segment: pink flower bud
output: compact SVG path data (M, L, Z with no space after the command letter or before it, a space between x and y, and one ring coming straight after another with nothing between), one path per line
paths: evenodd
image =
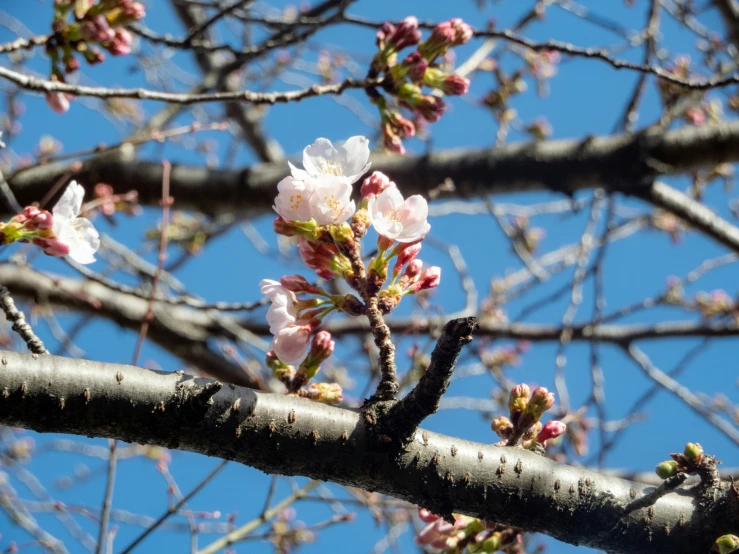
M415 277L420 274L422 267L423 263L420 259L415 259L408 263L403 276L409 279L413 279Z
M457 32L452 26L450 22L444 22L435 26L429 38L419 46L419 51L427 60L432 60L438 56L444 54L448 48L454 44Z
M548 440L558 437L566 432L566 425L560 421L553 420L546 423L536 437L536 440L542 444L545 448Z
M117 28L113 37L105 46L112 55L125 55L130 54L131 50L130 46L132 42L132 36L125 28Z
M389 37L395 34L396 28L393 24L389 22L385 22L378 31L376 35L376 43L379 49L383 49Z
M392 45L396 51L400 50L406 47L415 45L419 43L421 38L421 33L418 27L418 22L417 18L413 16L409 16L399 23L394 32L388 38L388 43Z
M470 26L461 19L459 18L454 18L449 21L449 23L454 31L453 45L456 46L462 45L468 42L473 36L473 32Z
M446 77L443 81L441 89L446 95L462 95L468 92L470 81L467 79L459 75L454 74Z
M416 111L427 121L431 123L437 122L443 114L446 108L446 106L441 98L429 95L421 95L415 106Z
M404 138L410 138L415 136L416 130L415 126L413 122L404 117L400 112L393 110L386 111L387 120L399 137Z
M550 392L544 387L537 387L532 393L531 398L528 404L527 409L532 412L540 415L551 408L555 401L554 394Z
M41 237L33 239L33 243L41 247L45 254L55 257L63 257L70 254L70 247L66 244L60 241L56 237L46 238L39 238Z
M402 141L400 137L390 123L386 123L383 127L383 143L387 150L396 154L405 155L406 151Z
M322 288L313 285L300 275L288 275L280 278L280 284L286 289L295 293L303 292L311 294L323 294L324 292Z
M69 96L63 93L57 92L48 92L45 98L47 103L54 112L58 114L62 114L67 112L69 110L70 106Z
M422 82L425 73L428 68L428 61L422 56L420 52L416 51L408 55L402 63L403 68L407 71L407 76L414 82Z
M329 357L333 352L335 347L335 343L332 339L331 334L327 331L319 331L314 338L312 348L325 359Z
M530 394L530 388L525 384L518 384L513 387L510 393L508 406L511 413L519 413L523 411L528 403L528 401Z
M397 255L397 259L393 269L393 274L395 275L399 274L403 266L415 260L422 247L420 240L419 242L407 244Z
M417 292L437 287L440 282L441 269L437 266L432 266L423 271L417 283L413 287L415 292ZM409 265L409 267L413 264L416 260Z
M316 271L322 277L328 279L335 278L337 268L340 263L338 259L340 255L336 247L334 246L311 241L301 237L299 244L299 252L302 259L306 266Z
M362 198L365 198L371 195L378 195L386 189L392 187L396 187L396 184L392 181L383 173L375 170L371 175L365 178L361 186L360 193Z
M295 235L295 229L294 225L290 222L286 221L282 216L278 216L273 222L273 229L276 234L290 237Z

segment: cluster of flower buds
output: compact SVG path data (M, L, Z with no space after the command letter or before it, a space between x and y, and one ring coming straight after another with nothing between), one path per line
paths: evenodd
M729 554L733 552L739 551L739 537L731 534L727 534L720 537L715 541L710 552L715 552L719 554Z
M364 179L361 188L361 201L358 207L352 198L353 186L369 169L369 146L366 137L356 136L334 146L328 139L319 138L303 151L303 170L290 164L291 175L278 183L274 208L278 215L272 226L277 234L298 238L298 249L304 264L324 280L344 279L362 298L352 294L331 294L299 275L283 276L279 282L266 279L260 282L262 293L272 302L266 317L274 338L267 362L276 377L286 385L291 393L324 401L336 401L341 398L341 388L308 384L318 371L321 363L331 355L334 345L329 333L317 330L325 317L336 310L351 316L365 316L369 299L377 299L377 307L383 314L392 311L404 296L437 287L440 280L440 268L425 267L417 257L421 249L421 242L429 231L427 202L418 195L404 199L397 187L386 175L376 172ZM365 269L360 257L361 241L372 226L378 234L378 252ZM392 274L389 266L394 259Z
M378 51L373 58L370 75L374 76L385 75L384 90L395 102L375 91L371 96L372 100L378 107L380 114L385 146L388 150L401 154L405 153L403 139L414 137L418 126L413 120L421 120L431 123L438 121L445 111L445 104L438 95L424 93L422 86L446 95L462 95L468 92L469 80L459 75L450 74L440 67L440 61L450 49L464 44L472 38L473 32L469 25L457 18L436 25L428 39L422 42L417 19L411 15L396 25L386 22L377 33L376 40ZM400 62L397 54L406 47L418 47ZM412 114L410 118L405 117L398 108L407 109Z
M449 554L457 554L466 551L470 553L490 553L503 550L510 553L521 552L522 538L520 530L471 517L462 515L454 515L454 523L449 522L423 508L419 508L419 517L426 525L415 538L416 544Z
M540 243L544 238L546 234L544 229L536 227L531 227L529 218L525 216L518 216L513 218L510 223L513 233L513 239L517 242L522 245L525 250L530 254L534 254Z
M310 529L301 521L296 520L296 512L294 508L289 507L282 510L271 525L270 540L275 547L275 551L280 552L293 552L302 545L316 541L316 533ZM343 521L349 521L352 517L345 517ZM352 516L352 514L347 514L347 516Z
M655 471L658 476L662 479L667 479L675 476L679 474L694 474L699 473L706 465L716 465L715 457L704 454L702 446L698 443L687 443L684 449L683 453L671 453L671 460L664 461L657 465Z
M105 57L100 47L115 56L126 55L131 52L132 35L123 26L141 19L145 16L145 9L142 3L132 0L63 0L55 0L54 5L53 33L46 45L46 50L52 62L51 80L65 83L65 74L73 73L79 69L80 65L77 55L81 56L91 65L104 61ZM63 113L68 110L70 97L64 93L50 92L46 98L50 107L57 113Z
M704 319L710 319L718 317L725 317L730 316L739 317L736 300L730 296L727 292L721 289L718 289L708 293L701 291L696 294L694 304L695 309L699 312Z
M514 345L482 351L481 358L486 367L493 371L498 372L507 366L516 366L520 365L521 359L521 355L528 351L531 344L527 341L519 341Z
M538 387L532 392L526 384L518 384L512 388L508 399L509 417L503 416L494 419L491 425L492 430L508 445L516 445L522 438L524 447L531 449L546 448L548 441L558 437L566 431L566 425L560 421L552 420L543 425L540 420L544 413L552 408L554 404L554 394L543 387Z
M168 244L176 244L192 255L199 254L207 241L209 237L208 228L208 220L203 216L199 214L195 215L179 210L174 210L166 228L167 238ZM157 226L146 231L145 238L157 242L160 240L162 228L161 221Z
M141 208L138 202L138 191L132 190L124 194L115 194L113 188L109 185L105 183L98 183L94 188L94 194L95 200L88 205L87 209L92 209L98 207L103 215L107 217L111 217L117 212L122 212L129 215L134 216L141 213Z
M95 260L94 255L100 244L98 232L89 220L79 217L84 195L84 188L73 180L51 212L30 205L6 223L0 223L0 244L5 245L15 242L32 243L41 248L48 255L55 257L68 256L78 263L89 264Z
M671 82L661 78L657 78L657 83L664 106L673 106L683 97L691 92L691 90L676 83ZM691 60L689 56L680 56L667 70L671 75L680 79L685 80L690 79L693 75L690 69L691 64Z
M672 213L659 209L655 209L652 214L651 223L653 228L666 232L674 244L679 243L682 237L682 235L687 229L685 223Z

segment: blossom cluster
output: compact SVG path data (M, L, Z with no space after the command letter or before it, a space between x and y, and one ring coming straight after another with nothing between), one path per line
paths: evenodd
M508 445L516 445L521 438L525 448L537 450L546 448L549 440L559 437L566 431L566 426L563 422L555 420L542 424L540 420L545 412L551 409L555 403L554 394L543 387L538 387L532 391L526 384L518 384L511 389L508 401L509 417L503 416L494 419L491 425L492 430Z
M459 75L447 73L440 63L450 49L464 44L472 38L473 32L469 25L457 18L439 24L434 27L430 36L423 43L417 19L411 15L396 25L389 22L385 22L375 37L378 50L373 59L369 76L385 76L383 87L388 96L383 96L379 91L373 90L369 98L379 107L385 147L392 152L403 154L405 150L402 139L415 136L417 128L425 122L434 123L440 119L446 107L440 95L462 95L468 92L469 80ZM398 54L401 50L417 45L416 49L399 62ZM411 119L406 118L398 107L408 110L412 115ZM432 94L423 93L423 86L432 89Z
M415 538L416 544L448 554L458 554L464 551L471 553L487 553L503 551L513 554L523 552L523 538L520 529L510 527L459 514L454 514L454 523L447 521L423 508L419 508L419 517L426 525Z
M65 82L65 74L72 74L81 67L77 55L82 57L91 65L103 62L105 58L102 48L113 56L128 55L131 51L132 35L123 26L141 19L145 16L145 9L142 3L132 0L54 0L53 33L45 46L51 61L51 81ZM47 104L57 113L64 113L69 110L70 95L59 92L51 92L46 95Z
M67 188L51 212L30 205L6 223L0 223L0 244L6 245L15 242L32 243L40 247L48 255L56 257L67 256L78 263L87 264L95 261L94 255L100 245L99 234L90 221L83 217L79 217L84 196L84 188L75 181L71 181Z
M394 310L403 297L436 287L440 280L440 268L425 267L418 257L423 239L429 231L427 201L420 196L403 197L396 184L380 172L371 173L361 184L359 205L353 198L354 186L369 169L369 141L364 137L356 136L335 145L322 137L304 149L301 169L290 163L291 175L278 182L274 208L278 215L273 226L276 233L297 239L299 254L304 264L323 280L342 279L359 294L334 294L298 275L283 276L279 281L267 279L260 281L261 291L270 301L267 319L274 340L266 361L274 375L286 385L289 392L323 401L335 401L341 397L340 388L327 384L305 386L335 349L329 332L317 330L326 316L336 311L352 316L367 315L370 303L380 316ZM361 241L371 225L378 232L377 254L366 266L361 257Z

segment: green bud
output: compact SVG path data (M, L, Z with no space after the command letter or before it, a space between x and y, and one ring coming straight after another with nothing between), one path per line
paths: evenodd
M703 449L699 443L687 443L684 450L684 455L687 460L694 463L700 463L703 457Z
M712 552L717 552L720 554L728 554L735 551L739 550L739 538L734 535L728 534L720 537L716 540L712 548Z
M676 475L677 473L677 462L671 460L667 461L664 461L657 465L655 471L658 476L662 479L667 479Z
M330 228L331 237L332 237L337 245L343 244L347 244L353 242L354 238L354 233L349 223L345 222L339 225L332 225Z

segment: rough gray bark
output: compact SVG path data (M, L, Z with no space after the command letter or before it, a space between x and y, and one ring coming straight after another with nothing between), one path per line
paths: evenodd
M388 494L426 507L439 514L463 513L548 534L560 540L612 552L637 553L672 552L679 554L707 552L715 538L730 531L739 514L739 502L730 494L728 482L707 492L699 486L666 494L653 505L626 513L625 506L652 491L655 487L561 464L516 447L495 447L419 430L404 448L392 442L380 442L359 413L291 397L262 393L229 385L222 388L208 380L126 366L55 357L2 352L0 363L0 423L45 432L59 432L111 438L191 451L236 461L270 473L306 476Z
M688 128L667 132L652 131L631 135L513 144L491 149L464 149L443 151L416 157L378 156L372 157L373 169L384 171L400 184L405 195L434 193L434 198L467 198L490 194L532 190L550 190L568 193L582 189L598 187L610 191L648 196L647 192L655 177L666 174L678 174L698 168L739 160L739 120L716 125ZM262 164L235 170L173 165L171 176L171 192L180 209L192 209L211 214L235 211L258 213L271 212L277 182L288 173L287 164ZM136 159L135 147L129 144L121 148L86 160L79 171L73 171L71 162L36 166L20 170L7 179L22 206L40 200L57 180L69 174L89 188L98 182L110 183L118 193L136 189L143 204L157 205L161 195L162 169L160 162ZM438 188L446 182L455 186Z

